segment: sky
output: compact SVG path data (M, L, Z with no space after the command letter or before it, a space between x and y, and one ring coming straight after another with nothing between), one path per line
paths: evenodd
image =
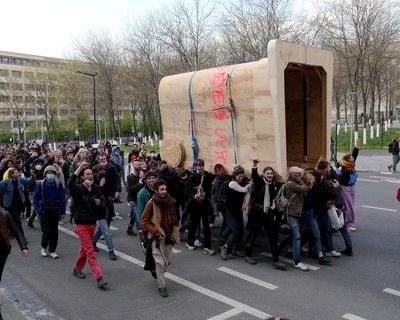
M0 24L0 51L5 51L61 58L66 57L71 51L74 40L85 36L89 30L95 31L105 29L115 33L121 30L121 26L134 16L140 16L152 9L159 9L170 1L166 0L11 0L0 0L1 15Z
M48 57L65 58L71 54L74 41L83 37L90 31L107 30L116 35L128 20L136 16L142 16L147 12L161 8L171 2L171 0L11 0L0 0L1 15L0 24L0 51L38 55ZM295 7L300 9L307 0L295 0Z

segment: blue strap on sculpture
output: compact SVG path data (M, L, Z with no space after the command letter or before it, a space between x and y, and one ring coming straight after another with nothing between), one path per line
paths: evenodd
M195 123L194 118L194 111L193 104L191 86L192 88L192 80L197 71L193 72L189 80L188 91L189 97L189 101L191 124L192 143L193 157L193 162L192 166L193 172L195 169L195 162L197 161L198 155L198 146L195 131L195 126L194 128Z

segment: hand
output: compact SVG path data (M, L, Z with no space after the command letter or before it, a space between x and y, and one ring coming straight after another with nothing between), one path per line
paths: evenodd
M99 199L95 199L95 203L96 205L100 205L101 204L101 200Z
M115 201L116 200L119 200L120 198L120 193L118 192L116 192L114 196Z
M29 253L28 249L24 249L21 251L22 255L22 256L27 257Z
M355 146L358 148L359 148L360 144L360 140L358 139L357 138Z
M35 170L31 168L30 170L30 174L31 176L35 176L34 171Z
M257 167L260 161L258 160L260 159L253 159L253 167Z
M166 237L164 232L163 231L159 231L158 234L159 235L157 235L160 240L164 240L165 238Z
M105 185L106 181L105 177L101 178L99 185L101 187L103 187Z
M83 161L82 161L79 166L79 169L83 171L84 170L88 168L89 168L89 164L87 162Z

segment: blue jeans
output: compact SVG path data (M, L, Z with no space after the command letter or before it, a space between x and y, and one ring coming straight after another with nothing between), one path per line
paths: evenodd
M317 220L314 209L305 209L303 212L303 217L306 223L302 225L301 230L301 234L303 234L305 228L307 225L312 234L313 239L314 251L317 253L322 252L322 248L321 241L320 232Z
M92 241L93 243L97 243L102 233L104 237L109 252L114 250L114 247L111 235L108 228L107 221L106 219L99 219L101 220L97 220L97 225Z
M134 202L133 201L129 201L129 202L131 209L130 216L130 220L129 225L133 226L134 223L136 227L137 232L138 231L142 229L138 216L137 209L137 204Z
M300 246L301 237L300 234L300 229L301 225L300 222L300 218L295 217L290 215L288 215L287 221L291 228L292 233L291 235L292 241L293 259L295 264L298 264L300 261L301 263Z
M325 247L325 252L329 252L333 251L333 247L332 228L331 223L328 212L324 211L319 217L319 222L321 234L321 240Z

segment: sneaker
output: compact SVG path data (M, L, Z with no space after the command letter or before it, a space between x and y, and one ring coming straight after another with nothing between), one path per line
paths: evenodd
M304 253L308 253L309 251L307 247L306 246L302 246L304 247L301 247L301 252Z
M59 256L56 252L51 252L53 253L49 253L49 255L52 259L56 259L60 257Z
M256 260L253 258L249 256L245 256L245 261L250 264L252 265L256 264Z
M302 271L307 271L310 269L301 262L297 263L299 264L294 264L294 267L299 270Z
M114 261L118 259L117 258L114 252L115 251L110 251L109 254L109 259Z
M326 265L330 264L331 261L326 258L323 256L320 258L319 259L319 264L322 265Z
M102 277L99 277L97 280L97 284L98 288L102 288L108 284Z
M128 226L127 231L127 235L133 236L137 236L137 233L134 231L133 226Z
M83 273L82 272L81 270L78 270L74 268L73 272L73 276L75 276L80 279L85 279L86 277L87 276Z
M168 297L168 293L167 292L166 287L161 288L157 289L159 290L159 295L162 297L166 298Z
M203 251L203 253L211 255L215 255L215 251L208 248L204 248Z
M357 230L353 225L352 227L348 227L347 230L350 231L357 231Z
M353 256L353 252L352 249L346 249L342 251L341 250L341 254L349 256Z
M47 249L45 248L41 248L41 256L43 257L47 257L48 255Z
M286 265L279 262L273 262L272 264L272 268L275 269L282 270L286 270Z
M194 246L198 248L203 247L203 245L197 238L194 243Z
M186 244L186 248L188 248L190 250L194 250L197 248L194 246L190 246L187 242Z
M228 252L228 248L225 246L224 245L221 251L221 257L223 260L227 260L228 256L227 258Z
M341 255L341 253L339 252L337 252L333 250L334 251L328 252L325 253L326 257L340 257Z
M35 225L34 227L33 223L28 223L27 226L28 229L33 231L36 230Z

